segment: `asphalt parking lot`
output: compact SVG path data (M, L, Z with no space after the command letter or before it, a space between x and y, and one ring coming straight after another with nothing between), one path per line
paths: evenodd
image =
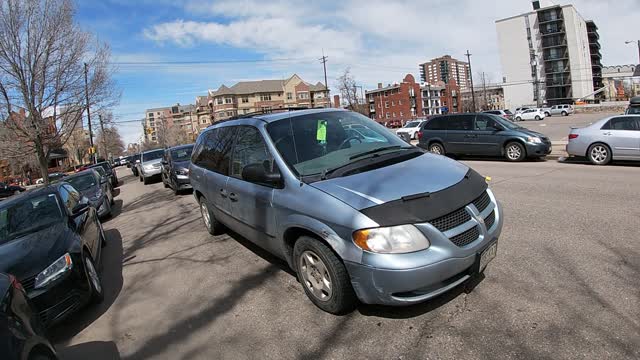
M553 142L566 141L571 128L572 127L584 127L594 122L609 116L619 115L615 113L606 113L602 113L574 114L566 117L558 116L547 117L540 121L533 120L518 122L519 125L544 134L548 136Z
M144 186L125 168L118 168L118 175L123 182L116 202L114 218L103 223L109 243L106 249L103 280L107 297L101 306L86 309L50 331L63 359L253 359L314 359L327 358L406 359L569 358L616 359L640 357L640 243L638 237L640 165L615 165L604 167L548 161L513 163L497 161L465 161L482 174L492 177L491 186L504 207L505 223L496 259L486 268L485 277L423 304L405 308L362 306L349 315L338 317L319 311L306 297L291 271L281 262L234 234L212 237L205 231L194 199L189 193L176 197L160 183Z

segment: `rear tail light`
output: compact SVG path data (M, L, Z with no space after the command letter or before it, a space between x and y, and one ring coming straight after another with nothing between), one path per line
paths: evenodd
M574 133L568 135L568 139L570 140L578 138L579 135L577 134L572 134Z
M422 131L418 131L420 132L417 132L417 138L420 139L421 139L423 135Z

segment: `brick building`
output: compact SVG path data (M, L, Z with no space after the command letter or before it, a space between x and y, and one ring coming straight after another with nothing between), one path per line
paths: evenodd
M160 134L174 128L186 134L190 138L195 139L199 128L195 128L193 118L197 118L195 105L183 105L177 104L173 106L159 108L147 109L145 112L146 115L143 124L144 135L147 141L158 143Z
M330 107L329 90L321 83L311 84L304 81L296 74L285 80L267 80L239 82L230 87L223 85L216 90L209 90L209 98L213 112L213 121L223 120L233 116L246 114L258 111L268 111L272 109L299 107L313 108L320 107Z
M450 79L448 83L444 84L444 90L441 91L441 99L442 113L457 113L462 111L461 91L455 80Z
M377 90L366 90L366 97L369 104L369 109L370 117L378 122L383 123L393 121L399 121L403 123L422 115L422 107L423 105L420 85L411 74L407 74L401 83L397 83L384 87L379 82Z
M433 59L430 61L419 65L420 73L422 82L433 84L440 82L447 83L451 80L455 80L459 87L459 90L463 91L471 87L470 81L469 64L451 57L450 55L445 55L441 57Z

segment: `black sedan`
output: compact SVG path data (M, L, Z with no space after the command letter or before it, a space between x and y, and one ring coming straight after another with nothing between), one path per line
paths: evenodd
M191 162L190 160L194 144L173 147L166 150L162 162L162 171L161 175L164 186L172 189L176 195L183 190L187 190L192 188L190 183L189 174L189 166Z
M65 182L70 184L84 196L88 198L91 205L97 209L98 215L101 219L111 216L112 211L111 205L112 206L114 202L112 190L107 177L102 176L94 169L89 169L65 178Z
M17 277L24 287L42 322L47 326L60 320L89 302L101 302L103 298L103 289L98 271L104 240L104 234L95 208L91 206L88 199L67 183L62 182L16 196L0 204L0 272L8 273Z
M110 182L113 188L117 188L119 185L119 181L117 177L116 171L112 168L111 164L107 161L103 161L96 164L90 165L89 168L95 168L99 167L103 168L107 175L109 176Z
M45 332L36 313L32 309L26 294L21 284L11 275L0 273L0 352L2 359L13 360L53 360L57 359L56 352L54 348L45 336Z
M20 186L9 185L5 183L1 182L0 183L0 198L6 198L11 196L16 195L26 190L24 188Z

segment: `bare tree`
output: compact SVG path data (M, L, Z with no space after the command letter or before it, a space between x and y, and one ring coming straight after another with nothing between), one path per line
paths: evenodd
M82 120L82 115L88 105L92 110L115 105L119 96L116 92L112 78L112 69L108 66L110 55L109 47L94 40L90 33L85 32L74 22L75 8L71 0L3 0L0 5L0 121L14 143L8 143L6 138L0 138L0 150L5 157L13 157L35 154L44 180L48 184L47 167L50 152L63 146ZM17 141L21 146L15 147Z
M346 68L342 74L342 75L337 78L338 84L338 89L341 95L342 101L346 103L349 108L352 109L356 108L358 104L356 83L354 78L350 71L350 68Z
M98 153L105 159L112 157L116 157L122 155L125 149L125 145L122 139L116 126L114 125L108 125L104 127L104 132L101 128L98 132L96 137L98 149L99 149Z

